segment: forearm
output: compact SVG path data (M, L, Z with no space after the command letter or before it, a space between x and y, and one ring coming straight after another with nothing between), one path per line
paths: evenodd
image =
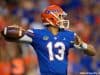
M92 45L84 43L83 41L80 45L76 45L75 43L74 47L82 51L86 54L90 56L94 56L96 54L96 50L95 49Z
M94 56L96 53L96 52L95 48L91 45L84 42L83 42L79 36L76 36L74 44L74 47L78 49L83 51L84 53L90 56Z
M85 54L86 54L90 56L94 56L96 54L96 50L95 49L92 45L88 44L87 47L88 48L83 50Z

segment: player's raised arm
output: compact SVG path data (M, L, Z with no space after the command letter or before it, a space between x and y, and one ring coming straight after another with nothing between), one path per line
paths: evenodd
M96 53L95 48L90 44L88 44L82 41L80 37L77 35L76 34L74 46L76 48L84 51L84 53L90 56L94 56Z
M22 27L16 26L7 26L7 28L6 26L2 32L2 34L6 40L11 41L13 41L18 42L16 41L21 42L26 42L31 43L32 42L32 38L31 37L33 34L31 30L29 31L24 30ZM30 35L30 36L29 37L29 35Z

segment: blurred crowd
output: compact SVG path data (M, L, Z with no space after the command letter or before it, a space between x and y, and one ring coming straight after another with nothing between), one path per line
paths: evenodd
M79 72L99 72L100 75L100 57L99 59L100 53L100 0L0 0L0 32L5 26L12 25L19 25L23 27L25 29L32 28L39 29L44 28L41 22L41 16L40 16L43 9L49 5L54 4L60 5L66 13L68 13L67 19L71 20L70 21L70 29L76 32L85 42L90 43L95 47L97 52L95 57L90 57L77 50L73 50L73 49L70 50L68 58L69 58L69 62L68 71L69 75L77 75L81 73ZM9 42L4 39L0 33L0 75L39 75L39 68L37 58L35 53L32 47L28 44L23 43L19 43Z

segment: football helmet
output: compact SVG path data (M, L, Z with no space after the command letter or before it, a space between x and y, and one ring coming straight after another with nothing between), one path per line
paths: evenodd
M55 26L61 28L67 28L68 30L69 26L69 20L67 20L65 19L67 15L68 14L64 12L63 9L56 5L52 5L50 6L49 6L45 9L44 10L41 15L42 21L44 25L50 25Z

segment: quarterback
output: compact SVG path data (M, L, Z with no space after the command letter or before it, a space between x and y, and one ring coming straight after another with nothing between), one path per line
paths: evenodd
M31 44L34 48L37 54L38 59L40 68L40 71L41 75L67 75L67 68L68 62L67 58L68 54L70 48L76 48L82 51L86 54L92 56L94 56L96 52L93 46L89 44L87 44L81 40L81 39L75 32L68 30L63 30L66 28L68 29L69 27L69 20L66 20L65 17L67 17L67 13L64 12L59 6L55 5L50 5L52 6L48 6L46 9L45 8L41 14L41 19L46 28L42 29L29 29L26 31L20 27L16 26L11 26L5 27L2 33L5 38L6 39L10 41L14 41L25 42Z

